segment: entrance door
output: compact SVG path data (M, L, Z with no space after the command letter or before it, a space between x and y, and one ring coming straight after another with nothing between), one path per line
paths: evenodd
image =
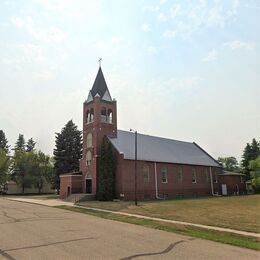
M70 187L69 185L67 188L67 196L69 196L71 192Z
M86 179L86 193L91 194L92 192L92 180L90 179Z
M227 185L226 184L222 184L222 195L227 195Z

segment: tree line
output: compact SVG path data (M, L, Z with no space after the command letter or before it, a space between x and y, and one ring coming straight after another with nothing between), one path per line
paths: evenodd
M53 163L51 157L47 155L40 151L36 151L35 147L36 143L31 137L26 143L23 135L20 133L18 138L13 149L13 156L10 155L10 146L8 145L8 141L3 130L0 130L0 191L5 191L7 182L10 181L14 181L18 186L22 188L22 193L25 193L25 188L29 188L34 187L38 189L38 193L41 193L44 184L48 183L52 183L53 176L54 172Z

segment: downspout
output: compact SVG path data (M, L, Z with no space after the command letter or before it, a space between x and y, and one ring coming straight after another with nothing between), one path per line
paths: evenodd
M155 189L156 199L165 199L160 197L158 195L158 189L157 174L157 166L155 161L154 164L154 171L155 177L154 175L155 179Z
M214 191L213 183L212 174L212 167L210 167L210 174L211 188L212 196L215 196Z

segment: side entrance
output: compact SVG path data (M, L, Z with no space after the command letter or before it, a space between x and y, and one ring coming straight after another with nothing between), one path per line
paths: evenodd
M88 194L92 194L92 179L86 179L86 193Z

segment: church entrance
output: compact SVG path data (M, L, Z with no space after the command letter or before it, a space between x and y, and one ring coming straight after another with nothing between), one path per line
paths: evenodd
M92 192L92 180L90 179L86 179L86 193L91 194Z

